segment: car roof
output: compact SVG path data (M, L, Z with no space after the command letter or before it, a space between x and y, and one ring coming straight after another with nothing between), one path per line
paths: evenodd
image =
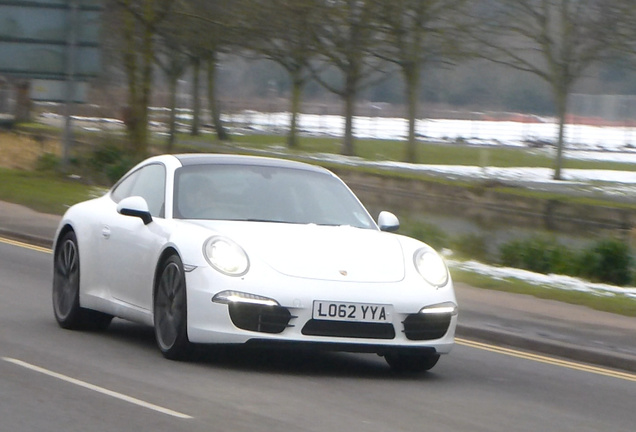
M154 156L140 162L132 168L111 187L112 191L126 178L132 173L147 165L155 163L162 163L175 169L179 167L202 165L236 165L253 166L274 167L294 169L324 174L337 177L334 173L327 169L319 166L301 162L270 157L250 156L230 154L187 153L182 154L163 154Z
M266 157L238 155L218 154L176 154L175 156L183 166L214 164L225 165L241 165L262 166L286 168L290 168L325 173L330 173L329 171L321 167L305 163L295 161Z

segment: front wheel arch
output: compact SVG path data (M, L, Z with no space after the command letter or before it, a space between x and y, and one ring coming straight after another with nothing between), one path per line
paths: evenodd
M164 250L157 261L157 263L154 274L153 283L153 291L152 293L153 305L157 290L160 276L167 261L171 256L175 255L180 258L181 258L176 249L169 247Z
M61 240L71 231L75 231L71 225L70 224L66 224L60 229L57 237L55 243L55 250L53 251L54 255L58 251L61 246Z
M171 360L187 360L192 353L194 345L189 341L187 333L187 290L184 267L180 255L173 249L165 250L158 261L153 289L153 325L155 332L155 338L159 349L164 357ZM166 289L171 286L174 290ZM174 275L180 276L174 279ZM169 291L172 295L166 295ZM169 275L167 279L165 275Z

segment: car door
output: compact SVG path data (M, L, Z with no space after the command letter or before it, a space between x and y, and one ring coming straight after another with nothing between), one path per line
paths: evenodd
M112 192L113 208L102 218L102 253L104 276L107 280L112 297L130 308L151 312L152 306L152 287L158 254L167 237L164 220L166 171L162 164L150 164L139 169L124 179ZM140 196L145 199L153 219L147 226L139 217L121 215L116 210L117 203L128 196Z

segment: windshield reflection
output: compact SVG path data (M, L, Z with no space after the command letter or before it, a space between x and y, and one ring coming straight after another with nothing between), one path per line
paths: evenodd
M329 174L297 169L266 166L232 165L217 165L186 166L177 170L175 175L173 216L178 219L194 219L227 220L326 225L345 225L368 229L376 229L375 224L359 201L340 180Z

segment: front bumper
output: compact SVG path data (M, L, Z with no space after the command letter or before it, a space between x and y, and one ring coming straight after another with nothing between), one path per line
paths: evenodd
M248 275L238 278L221 275L210 268L200 267L187 274L188 316L188 337L192 343L253 344L290 344L347 351L374 352L401 349L432 349L441 354L448 353L453 346L457 314L419 314L420 309L427 306L444 303L456 303L452 282L442 289L427 288L418 278L385 284L373 284L311 280L279 275L273 272L265 277L257 279ZM349 302L392 304L393 312L389 323L369 323L321 320L312 318L312 305L314 300L327 300ZM276 300L280 306L269 306L246 304L222 304L211 301L215 294L224 290L233 290L260 295Z

